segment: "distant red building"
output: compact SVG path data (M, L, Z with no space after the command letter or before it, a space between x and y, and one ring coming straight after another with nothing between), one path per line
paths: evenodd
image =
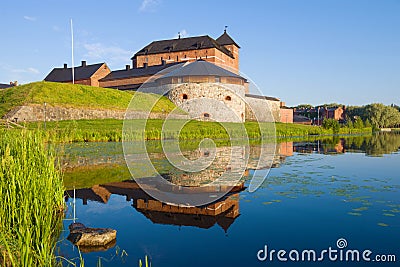
M345 106L330 107L318 106L320 107L308 108L295 108L294 111L294 116L297 117L303 117L307 118L313 122L313 124L317 125L321 125L323 120L326 119L332 119L336 120L340 122L344 122L345 120Z

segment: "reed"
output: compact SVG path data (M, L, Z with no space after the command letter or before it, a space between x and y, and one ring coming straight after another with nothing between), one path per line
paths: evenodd
M129 130L122 133L123 120L106 119L104 120L86 120L68 121L48 122L45 130L42 122L28 123L26 125L28 129L42 131L46 140L53 142L63 143L78 142L119 142L123 140L130 140L134 141L143 140L159 140L163 138L168 139L191 140L206 138L231 140L230 139L248 138L252 139L271 138L276 136L278 138L333 135L332 129L325 129L319 126L278 123L256 122L244 122L245 132L243 129L243 125L239 123L221 123L205 121L189 121L182 129L178 129L182 122L173 120L169 123L171 127L167 130L162 130L165 121L160 119L152 119L146 120L140 119L124 122L129 124ZM359 129L354 129L346 127L341 127L338 134L351 134L372 133L371 127Z
M54 249L62 226L62 222L64 205L62 176L55 165L55 156L52 149L45 144L43 134L37 131L0 131L0 154L1 158L0 165L0 249L0 266L53 266L57 264Z

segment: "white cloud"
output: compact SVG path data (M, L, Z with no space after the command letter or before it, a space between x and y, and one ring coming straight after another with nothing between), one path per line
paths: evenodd
M39 74L40 72L40 71L34 68L31 67L26 70L29 72L35 74Z
M179 35L180 33L180 37L183 38L187 37L189 36L188 32L184 29L182 30L173 37L174 39L175 37L175 39L179 37Z
M160 0L143 0L140 7L139 6L139 11L141 12L150 11L154 11L155 7L160 3Z
M36 74L40 74L40 71L35 68L31 67L24 69L12 69L11 72L16 73L23 73Z
M26 20L31 21L35 21L38 19L36 17L26 16L22 17Z
M99 43L95 43L89 44L88 43L83 45L87 52L84 56L88 59L93 60L99 60L104 61L110 64L121 63L125 62L130 59L131 55L132 57L132 52L123 49L117 46L107 46L103 44Z
M53 25L52 28L52 30L57 32L61 31L60 27L59 27L55 25Z

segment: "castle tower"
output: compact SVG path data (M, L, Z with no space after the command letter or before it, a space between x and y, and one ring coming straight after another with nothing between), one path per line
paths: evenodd
M227 32L225 27L224 33L221 36L216 39L217 42L231 52L233 56L233 59L228 62L228 69L233 68L229 70L236 72L237 74L239 70L239 51L240 47L231 37Z

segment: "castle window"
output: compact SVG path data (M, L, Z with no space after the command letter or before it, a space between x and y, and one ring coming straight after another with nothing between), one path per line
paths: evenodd
M220 77L215 77L215 81L216 83L220 83L221 82Z
M146 57L145 60L146 63L148 63L148 57Z
M181 96L182 100L187 100L188 99L188 95L186 94L182 94Z
M176 58L176 61L179 61L178 55Z
M227 101L231 101L231 96L226 96L225 99Z
M210 118L210 114L209 113L205 113L203 114L204 118Z
M182 83L183 81L182 77L178 77L177 79L177 83Z
M169 61L171 58L169 55L168 57Z

